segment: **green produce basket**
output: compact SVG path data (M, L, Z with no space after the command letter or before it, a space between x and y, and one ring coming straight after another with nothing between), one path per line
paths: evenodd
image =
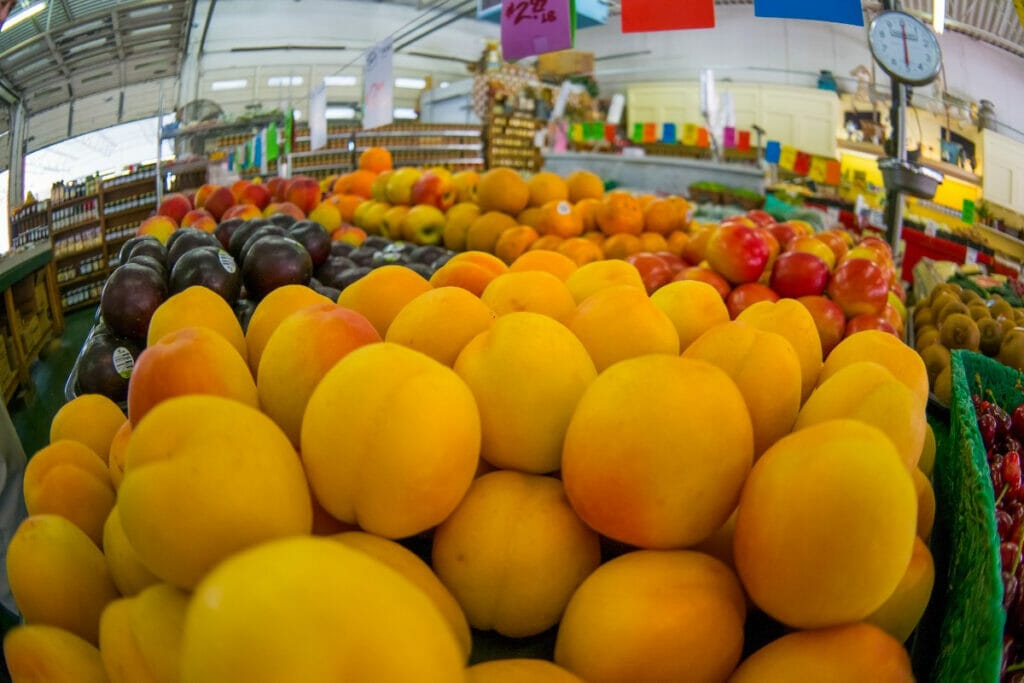
M918 679L943 683L984 682L998 683L1002 653L1002 640L1005 618L993 494L984 447L971 398L972 393L983 393L1010 411L1024 400L1020 373L982 355L967 351L955 351L952 356L952 392L948 437L940 424L933 423L938 441L933 481L937 507L931 547L935 561L936 577L933 598L920 625L912 649Z

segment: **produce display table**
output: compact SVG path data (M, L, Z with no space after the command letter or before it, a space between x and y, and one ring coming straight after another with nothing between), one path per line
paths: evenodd
M716 162L697 159L652 156L634 157L602 153L554 152L545 151L543 157L543 170L566 176L573 171L581 169L590 171L607 180L612 180L620 186L642 188L655 192L674 194L682 193L690 184L701 181L719 183L732 187L741 188L763 194L767 185L763 170L754 166Z
M49 244L45 243L0 259L0 289L3 293L4 307L0 322L0 391L5 402L11 399L19 386L27 386L30 381L29 369L45 345L63 332L64 324L57 284L52 250Z

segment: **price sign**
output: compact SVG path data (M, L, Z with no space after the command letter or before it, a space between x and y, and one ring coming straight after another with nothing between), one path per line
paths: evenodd
M574 24L574 14L570 0L504 0L502 4L501 23L501 42L503 57L507 60L514 60L538 54L571 48L573 44Z
M975 249L969 247L966 249L965 264L977 264L978 253Z
M322 81L310 92L309 115L310 145L310 150L314 151L325 147L327 143L327 120L326 115L327 103L326 82Z
M390 124L393 118L392 41L388 39L374 46L367 52L366 61L363 68L364 98L363 127L368 129Z

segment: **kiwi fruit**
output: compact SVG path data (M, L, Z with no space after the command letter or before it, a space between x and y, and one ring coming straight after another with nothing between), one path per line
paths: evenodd
M944 307L952 303L961 303L958 297L950 292L941 292L932 299L930 306L934 320L938 320L938 315Z
M982 303L973 303L968 305L969 314L976 322L985 319L991 319L991 315L987 306Z
M920 306L914 311L913 320L915 330L925 325L931 324L933 320L933 314L931 308L927 306Z
M987 356L995 356L999 351L1003 335L1003 326L995 320L990 318L976 319L976 321L980 334L979 350Z
M1012 306L1002 298L994 298L989 305L990 315L994 318L998 319L999 317L1014 318L1014 310Z
M936 377L945 369L950 367L951 361L951 352L945 347L940 344L932 344L921 350L920 354L925 363L929 381L930 383L934 383Z
M1018 326L1024 326L1024 310L1020 309L1014 309L1013 317L1015 321Z
M968 314L956 312L946 317L940 328L939 335L939 342L949 349L968 349L977 352L980 342L980 331L974 320Z
M957 300L949 303L940 310L935 320L938 324L940 328L944 325L945 320L952 315L957 314L961 314L970 317L969 310L965 304Z
M973 302L983 302L982 298L976 291L969 289L964 289L960 294L960 301L969 305Z
M997 360L1010 367L1020 370L1024 370L1024 328L1014 327L1006 332L1002 339L997 357Z
M915 348L919 351L929 345L938 343L939 337L939 330L932 326L926 326L917 331L915 338Z
M940 402L945 405L950 405L951 389L951 367L947 367L938 374L933 384L932 391Z

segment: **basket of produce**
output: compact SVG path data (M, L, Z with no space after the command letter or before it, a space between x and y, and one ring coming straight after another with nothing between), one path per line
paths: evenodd
M688 186L688 195L691 200L696 203L701 203L720 204L726 187L723 184L704 181L693 183Z

